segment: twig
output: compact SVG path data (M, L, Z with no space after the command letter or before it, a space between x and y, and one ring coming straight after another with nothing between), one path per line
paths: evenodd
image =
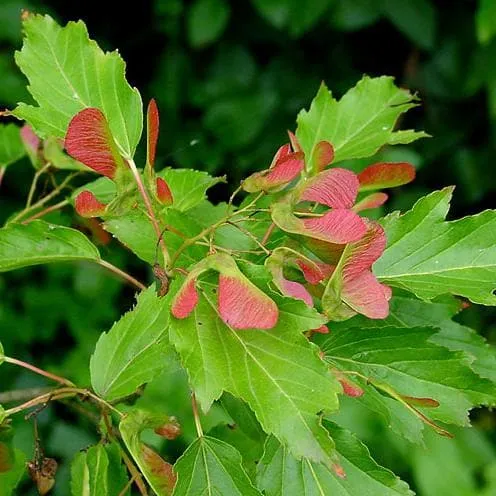
M262 243L249 231L243 227L235 223L233 223L229 221L226 222L230 225L231 225L239 230L244 234L254 241L268 256L271 252Z
M265 245L273 232L276 226L274 222L272 222L269 226L264 235L261 241L261 245Z
M140 290L145 290L146 286L132 276L121 269L115 266L109 262L102 259L99 259L97 262L99 265L114 273L115 274Z
M3 358L5 362L20 366L24 368L28 369L40 375L44 376L53 380L63 385L71 387L76 386L72 382L66 379L34 366L25 362L12 357L4 356Z
M45 387L41 388L29 388L16 390L6 391L0 394L0 404L2 404L14 402L25 401L32 399L37 396L47 393L53 390L53 388Z
M137 168L135 163L132 159L128 159L127 162L132 172L136 182L139 191L141 195L151 221L155 231L161 247L164 259L164 263L166 267L168 266L170 261L170 257L166 246L162 236L162 231L160 227L156 218L150 198L141 178L140 174Z
M35 210L40 207L41 207L53 198L59 194L60 194L63 189L69 184L72 179L78 175L77 171L76 173L71 174L55 189L47 195L29 207L24 209L11 219L10 222L15 222L23 218L28 213Z
M0 167L0 187L6 170L6 169L5 165L4 167Z
M170 266L173 267L180 255L184 250L190 246L203 238L213 231L225 224L233 217L250 209L264 194L264 192L260 192L249 204L233 213L227 215L222 219L201 231L199 234L191 238L186 239L180 247L176 251L171 259Z
M229 206L231 206L233 202L233 201L236 196L242 189L242 182L234 191L230 197L228 203Z
M50 206L40 211L28 218L22 221L22 224L27 224L32 221L41 217L49 213L57 210L61 208L62 208L70 203L68 200L62 200L60 202Z
M51 162L47 162L43 167L35 172L30 188L27 199L25 207L27 210L31 205L38 181L41 175L45 173L51 166Z
M77 393L74 388L61 388L57 389L36 397L22 404L12 408L5 410L5 415L9 416L27 409L37 405L60 399L66 398L71 396L75 396Z

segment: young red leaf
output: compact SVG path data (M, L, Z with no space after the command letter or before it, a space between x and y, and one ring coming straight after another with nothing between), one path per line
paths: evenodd
M172 303L171 310L173 316L179 319L183 319L188 317L197 305L199 297L196 287L196 278L188 278L183 284L183 285L175 296Z
M77 213L81 216L86 218L97 217L101 216L105 213L106 205L98 200L93 193L87 190L85 190L79 193L75 199L75 209Z
M326 167L331 164L334 158L334 149L331 143L324 141L319 141L316 145L313 151L312 158L315 164L317 171L322 171Z
M334 268L333 266L322 262L317 262L311 261L311 262L307 259L301 258L294 260L298 266L302 271L306 281L314 285L325 279L330 276Z
M350 397L359 397L363 395L364 393L363 389L355 384L351 381L343 377L342 377L338 379L341 385L342 385L343 391L344 394Z
M325 325L323 325L319 327L311 330L311 332L316 333L323 334L327 334L330 332L328 327Z
M269 191L276 191L290 182L300 175L304 167L303 152L297 152L285 154L285 150L280 149L277 155L281 156L279 157L268 170L259 172L253 174L243 181L243 189L248 192Z
M65 139L65 147L68 153L75 159L81 162L99 174L106 176L112 179L116 175L116 170L124 165L122 158L118 152L115 142L111 134L109 126L103 113L98 108L86 108L74 116L69 125Z
M430 408L436 408L440 406L440 403L436 400L431 398L425 397L415 397L403 395L399 396L410 405L419 407Z
M362 218L352 211L345 209L332 209L320 217L307 218L301 221L304 227L302 234L317 238L330 243L343 244L353 242L358 240L366 233L367 229L366 225Z
M283 293L296 299L299 299L305 302L308 306L313 307L313 301L312 297L306 288L300 283L284 279L280 282L281 290Z
M371 271L372 264L380 257L386 246L385 232L379 224L371 221L366 221L367 231L361 239L347 245L343 252L337 269L333 274L327 286L322 299L323 306L327 316L332 319L342 320L359 313L373 319L381 319L387 317L389 310L389 301L391 297L391 291L389 287L379 283Z
M300 144L295 134L292 132L288 130L288 134L290 141L291 146L294 152L298 152L302 151L301 145Z
M143 462L147 467L149 474L153 477L155 484L155 488L164 491L159 494L171 495L173 491L177 478L172 465L164 460L153 450L144 444L141 444L141 453L140 455Z
M414 180L416 174L415 169L411 164L404 162L400 162L396 163L377 163L369 166L361 172L358 177L360 184L360 191L376 190L379 189L397 187L408 183Z
M335 208L340 209L347 209L352 207L355 201L358 191L359 184L357 176L352 172L348 170L339 168L335 168L320 173L306 182L299 197L299 201L308 201L315 202Z
M389 196L385 193L381 192L377 192L369 195L365 197L354 205L353 209L356 213L364 210L376 208L383 205L387 200Z
M219 277L219 285L218 302L219 312L222 320L235 329L271 329L276 325L279 314L278 309L273 300L242 276L237 276L225 275L221 273Z
M379 283L371 271L367 270L354 278L344 281L341 295L344 302L358 313L362 314L371 319L383 319L387 317L389 313L389 301L391 297L391 291L389 287Z
M167 422L154 429L154 432L158 435L168 440L173 440L180 436L182 431L181 426L175 417L171 416Z
M158 200L165 206L169 206L173 204L173 196L171 191L166 181L160 177L156 177L156 192Z
M290 154L292 153L291 146L289 143L288 144L282 145L278 150L274 156L270 166L269 169L273 168L276 164L279 161L285 158Z
M370 269L375 261L381 256L385 249L386 245L386 238L384 230L378 223L369 221L367 223L367 231L361 239L347 248L346 256L346 260L343 267L343 276L345 281L352 279L364 271Z
M36 154L39 148L41 140L38 137L33 131L30 125L26 124L20 129L20 135L23 142L26 147L31 153Z
M157 141L158 141L159 129L159 114L157 105L155 99L152 98L149 103L147 111L147 163L153 168L155 162Z

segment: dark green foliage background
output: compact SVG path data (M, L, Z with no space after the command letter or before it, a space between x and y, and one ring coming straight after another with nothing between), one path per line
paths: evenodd
M92 37L107 49L118 48L128 64L128 80L139 88L146 102L153 95L158 101L162 121L157 164L204 169L215 175L227 174L232 186L249 172L267 167L275 148L286 141L285 129L294 129L296 113L310 102L322 79L338 97L364 75L395 75L397 83L418 92L423 106L411 112L400 125L425 130L434 137L387 153L390 160L410 160L419 168L416 183L393 193L389 208L406 208L428 190L455 183L457 187L452 215L458 217L494 206L496 186L496 50L496 12L478 13L479 2L471 0L438 1L428 0L245 0L151 0L137 2L126 10L122 2L87 2L3 0L0 5L0 107L10 107L27 97L24 79L13 63L13 51L21 42L19 14L21 7L52 15L61 22L82 17ZM53 370L81 384L89 384L88 361L100 332L107 329L132 302L132 292L95 266L68 265L21 270L0 276L0 338L8 354ZM376 459L403 477L420 495L489 495L491 482L496 486L495 442L496 417L485 409L472 413L477 429L460 433L453 442L429 435L427 451L396 438L376 419L346 401L338 420L356 431L369 446ZM84 448L97 439L93 425L62 405L49 407L38 416L46 453L62 462L55 495L67 494L68 461L78 448ZM0 190L0 220L22 206L33 174L26 160L8 169ZM492 343L496 341L495 313L491 310L471 307L459 319L482 332ZM0 391L45 385L37 377L5 365L0 370ZM167 413L180 415L187 407L172 392L174 384L150 387L150 402L161 404ZM146 280L151 275L115 243L101 247L104 257ZM21 421L17 428L17 445L29 453L32 440L32 427ZM220 185L213 189L212 199L226 199L228 187ZM183 446L174 443L163 451L173 461ZM70 210L51 219L71 224ZM171 374L180 385L184 390L184 378ZM18 494L32 494L25 484Z

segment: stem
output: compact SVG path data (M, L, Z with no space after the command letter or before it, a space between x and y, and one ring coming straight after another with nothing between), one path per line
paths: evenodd
M6 169L5 165L4 167L0 167L0 187L6 170Z
M272 222L269 226L263 237L261 241L261 245L265 245L273 232L276 226L275 223Z
M22 411L33 406L35 406L42 403L46 403L50 401L65 398L70 396L74 396L77 394L74 390L74 388L68 388L61 388L44 394L36 397L22 404L7 410L4 412L6 416L9 416Z
M233 201L236 196L242 189L242 182L234 191L230 197L228 203L229 206L231 206L233 202Z
M249 204L233 213L227 215L222 219L201 231L199 234L191 238L185 240L183 243L174 254L169 265L173 267L177 260L179 256L184 250L216 229L224 224L228 223L229 219L233 217L250 209L264 194L264 192L260 192Z
M239 230L251 239L269 256L271 252L250 232L243 227L235 223L233 223L229 221L226 222L230 225L231 225Z
M32 221L41 217L49 213L57 210L61 208L62 208L70 203L68 200L63 200L61 201L40 211L28 218L22 221L22 224L27 224Z
M9 221L11 222L15 222L24 217L28 213L35 210L40 207L41 207L46 203L59 194L69 183L72 179L78 175L77 171L76 173L70 174L60 185L47 195L41 199L37 202L25 209L20 212Z
M56 375L32 365L25 362L8 356L4 356L3 358L5 362L20 366L24 368L28 369L40 375L44 376L53 380L63 385L71 387L76 386L72 382L66 379Z
M199 438L203 437L203 430L201 425L196 397L194 392L192 392L191 395L192 408L195 424L195 425L197 432Z
M25 208L28 209L31 205L34 194L36 189L37 183L41 175L43 174L50 168L51 164L52 163L48 162L40 169L35 172L30 188L27 199Z
M43 388L29 388L17 390L7 391L0 394L0 404L4 403L8 403L22 401L26 401L34 398L35 397L53 390L52 388L45 387Z
M170 257L166 246L164 241L162 237L162 230L161 230L154 212L150 198L135 163L132 159L128 159L127 161L130 168L132 172L148 213L161 247L165 266L169 266L170 261Z
M96 402L104 406L115 413L117 413L121 418L125 415L112 405L87 389L78 389L76 388L72 390L77 394L90 397L91 398Z
M97 263L101 266L107 269L126 281L140 290L145 290L146 286L142 283L129 274L119 268L108 262L100 258Z

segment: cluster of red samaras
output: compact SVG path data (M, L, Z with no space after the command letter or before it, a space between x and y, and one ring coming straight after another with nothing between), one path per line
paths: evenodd
M105 176L118 183L118 178L129 173L128 167L121 155L113 138L107 121L103 113L98 108L86 108L77 114L70 122L65 139L65 148L72 157L101 175ZM148 109L147 122L148 126L147 171L151 179L149 187L154 198L162 205L171 205L173 201L172 193L166 181L160 177L154 177L153 171L159 127L159 115L155 101L151 99ZM96 217L101 216L105 213L107 205L99 201L91 191L85 189L75 198L75 208L79 215L86 217Z
M382 205L389 197L383 192L371 192L356 202L359 193L403 185L413 180L416 172L409 163L377 163L368 167L358 175L346 169L338 168L324 170L334 159L334 150L330 143L323 141L315 145L310 164L317 173L309 178L301 177L305 169L306 158L295 136L290 132L291 144L286 144L279 149L268 169L254 174L243 182L243 189L252 193L263 191L272 193L294 184L284 196L271 205L272 220L281 230L295 235L289 246L276 248L264 263L271 273L273 282L282 294L301 300L313 307L316 299L320 301L323 313L330 320L343 320L359 313L374 319L384 319L389 313L390 288L380 283L372 273L372 265L382 254L386 246L385 232L379 224L360 216L359 212ZM189 317L198 303L197 278L207 267L219 271L218 311L221 318L232 327L238 329L271 329L278 321L278 310L273 301L238 270L227 281L223 264L203 262L199 273L194 268L173 300L172 313L178 319ZM285 274L290 273L301 273L299 280L289 280ZM328 332L324 325L318 332ZM228 266L236 265L231 258Z

